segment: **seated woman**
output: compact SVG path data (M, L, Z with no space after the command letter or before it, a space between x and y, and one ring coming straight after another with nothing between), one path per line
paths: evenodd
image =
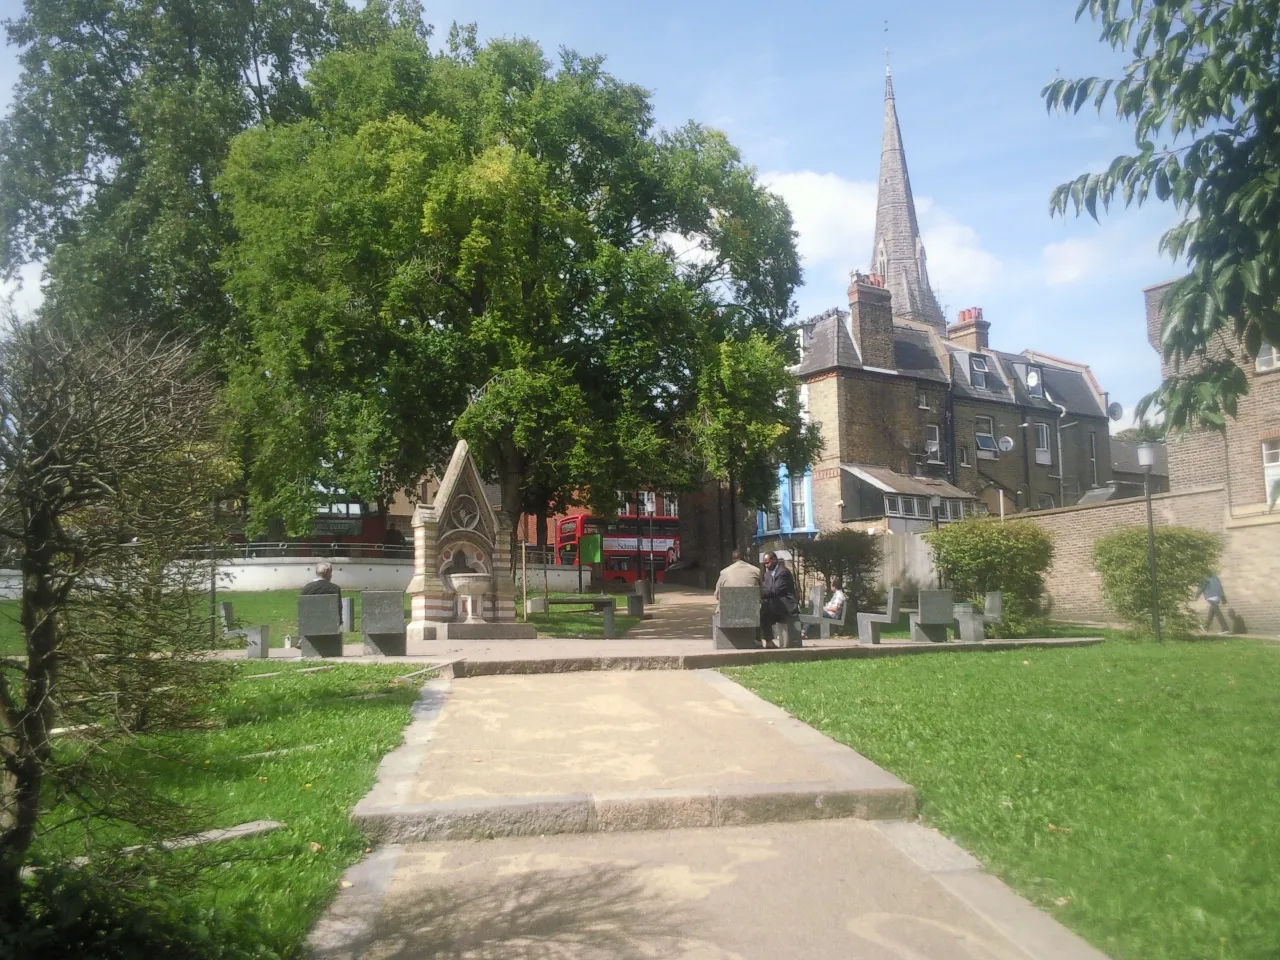
M823 607L823 617L835 620L839 620L843 618L846 597L842 589L843 583L842 578L838 576L833 579L833 593L829 599Z

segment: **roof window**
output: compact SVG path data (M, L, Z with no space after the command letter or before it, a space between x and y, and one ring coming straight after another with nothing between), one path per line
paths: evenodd
M972 385L976 388L985 389L987 385L987 377L988 369L985 357L977 355L970 355L970 377Z

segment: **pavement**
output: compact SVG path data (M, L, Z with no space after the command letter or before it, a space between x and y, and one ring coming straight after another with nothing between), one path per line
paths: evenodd
M334 960L409 958L592 960L596 958L710 960L795 958L900 958L904 960L1103 960L1102 955L1006 888L953 842L914 820L915 790L887 772L713 671L564 673L433 679L424 686L402 746L383 759L375 786L352 813L378 848L346 874L341 892L311 936L313 955Z

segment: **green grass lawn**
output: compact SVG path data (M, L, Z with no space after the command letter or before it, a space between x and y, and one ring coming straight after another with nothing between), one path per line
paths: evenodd
M299 590L273 590L269 591L219 592L218 600L232 603L234 616L239 626L268 624L271 647L282 648L285 636L296 636L296 612ZM540 636L564 638L598 638L603 636L602 615L585 607L555 607L550 613L530 616L529 621L537 627ZM17 621L18 605L16 601L0 601L0 655L20 653L22 649L21 629ZM615 613L615 625L618 636L623 636L639 619ZM226 638L227 648L241 648L244 642L241 637ZM360 595L357 590L343 596L354 597L357 619L360 614ZM344 638L346 643L359 643L362 639L359 633L347 633ZM405 596L405 615L409 617L409 597ZM618 597L621 609L625 610L625 598ZM568 597L572 594L552 593L552 597Z
M288 827L267 835L217 844L217 853L225 853L229 861L204 873L189 894L197 903L259 918L271 948L286 957L300 956L307 932L334 894L340 874L365 852L365 838L349 819L350 808L371 788L376 767L384 754L398 745L422 678L392 687L390 680L413 669L402 664L391 666L340 665L330 671L297 675L308 664L238 663L235 682L215 705L214 719L226 727L178 735L188 759L184 763L163 762L135 750L112 759L134 776L150 779L168 795L196 814L195 831L229 826L260 819L284 821ZM283 671L280 676L256 680L245 678L251 673ZM264 758L248 755L303 747ZM67 803L58 813L71 818L76 810Z
M1010 885L1117 960L1280 958L1280 749L1275 732L1280 713L1280 645L1248 640L1189 643L1112 642L1089 648L760 666L726 671L734 679L916 786L924 818L969 849Z

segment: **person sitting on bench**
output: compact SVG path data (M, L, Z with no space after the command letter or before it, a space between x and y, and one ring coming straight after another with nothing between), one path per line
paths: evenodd
M763 561L765 570L762 580L761 627L767 645L774 645L774 625L787 623L797 616L799 612L794 576L772 550L764 554Z
M844 607L847 600L842 588L843 582L841 577L837 576L833 578L833 593L823 607L822 614L824 618L835 620L842 620L844 613Z

